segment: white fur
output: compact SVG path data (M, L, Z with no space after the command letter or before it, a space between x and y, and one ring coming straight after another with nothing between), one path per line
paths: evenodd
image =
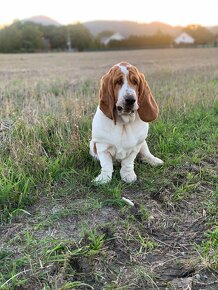
M117 64L123 74L123 84L118 93L118 99L116 105L117 106L125 107L125 95L131 95L135 97L136 101L131 112L127 113L122 111L117 113L116 120L116 124L101 111L99 107L98 107L92 123L92 139L90 143L90 154L99 160L101 165L101 171L100 175L96 177L95 182L100 183L105 183L111 181L113 170L113 160L117 160L121 162L121 167L120 174L123 181L128 182L134 182L137 178L137 177L134 171L134 161L137 155L139 154L142 160L146 160L150 164L154 166L163 164L163 161L153 156L150 152L145 140L148 133L148 123L142 121L139 116L137 110L138 110L137 93L133 87L128 82L128 76L129 72L127 68L131 66L130 64L125 65Z
M118 99L116 105L117 106L121 105L122 106L123 106L124 98L124 96L129 95L131 95L135 97L135 99L137 95L135 90L131 87L130 87L127 79L129 72L126 66L123 66L119 64L115 65L118 66L123 73L124 75L124 82L122 86L119 91L118 95ZM138 107L136 104L136 109L138 109Z
M139 117L137 110L134 114L126 115L126 121L125 123L121 117L117 117L116 126L113 121L114 120L109 119L98 107L92 123L92 139L90 143L90 154L99 160L101 165L101 173L94 181L98 183L105 183L111 181L113 170L113 160L117 160L121 162L121 167L120 174L123 181L128 182L134 182L137 178L137 177L134 171L134 161L139 152L141 157L153 166L163 164L163 161L153 156L149 150L145 140L148 133L148 123L142 121ZM97 155L94 151L94 146L97 150Z

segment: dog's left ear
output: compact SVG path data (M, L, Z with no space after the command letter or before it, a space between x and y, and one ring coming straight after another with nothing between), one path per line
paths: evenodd
M139 94L138 101L139 107L138 112L141 120L145 122L150 122L154 120L158 117L159 111L158 105L157 104L153 96L147 83L143 74L141 72L140 75Z

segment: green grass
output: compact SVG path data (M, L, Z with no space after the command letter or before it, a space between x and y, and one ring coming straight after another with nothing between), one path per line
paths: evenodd
M204 264L209 268L213 268L218 269L218 226L214 226L213 230L208 231L206 234L206 238L199 248L200 253L201 251L201 256Z
M91 181L98 175L100 168L99 162L92 159L89 153L89 142L91 135L91 123L97 102L95 97L98 90L98 83L88 78L79 82L78 87L72 88L66 77L46 80L37 80L27 85L22 79L12 79L1 85L1 89L4 93L2 101L5 109L0 108L0 113L3 125L0 130L0 213L1 217L0 278L0 289L6 290L27 288L44 289L157 289L162 285L167 286L174 276L170 276L171 266L178 271L187 272L187 267L194 266L194 273L207 274L208 281L193 281L193 283L211 283L217 280L218 263L217 246L217 157L218 117L217 86L218 72L216 67L212 65L201 70L184 67L176 72L161 70L149 75L149 83L153 85L153 91L160 105L161 113L159 119L150 125L148 144L152 153L165 161L164 165L159 168L154 168L144 163L135 162L135 170L139 180L133 184L126 184L120 180L119 165L116 165L111 184L97 186ZM136 206L131 207L122 200L123 196L132 200Z
M1 199L2 211L2 220L14 220L21 215L26 215L25 208L39 198L41 190L46 196L58 200L62 197L77 196L81 198L90 198L82 208L73 202L57 212L49 215L46 220L38 218L33 230L24 232L24 237L20 238L20 242L26 241L21 255L17 257L10 251L1 253L1 273L0 280L5 286L1 289L12 289L16 286L27 284L29 274L38 276L46 286L46 276L53 264L70 277L75 272L68 264L74 255L84 257L104 255L105 234L92 231L83 235L87 245L78 245L72 252L71 241L61 242L57 240L49 240L37 239L30 233L40 229L48 229L56 221L67 218L73 215L81 217L105 206L111 206L128 208L121 199L122 194L130 190L154 193L165 187L173 188L173 192L167 202L176 204L184 200L196 190L202 181L208 179L210 185L214 187L216 180L215 175L203 168L197 173L185 171L185 176L181 175L182 183L178 177L176 182L171 182L181 173L178 169L188 162L197 165L209 155L215 154L217 138L215 112L214 106L205 110L200 106L193 111L185 115L180 116L176 114L169 120L161 120L153 125L149 139L154 145L154 150L156 154L165 160L165 165L161 168L152 168L142 164L136 164L136 170L139 180L135 186L122 183L117 170L111 184L97 187L91 185L91 181L99 170L99 164L91 159L88 154L88 146L87 142L89 130L86 122L77 129L79 138L77 146L72 142L71 131L67 124L59 122L58 127L54 125L57 121L53 120L47 123L46 127L38 126L28 129L22 124L18 124L11 133L16 143L16 152L12 141L5 143L2 149ZM211 266L217 269L217 229L208 232L202 245L203 249L203 255ZM143 236L139 228L127 241L128 247L134 240L134 244L138 244L138 253L152 251L158 247L158 242L147 236ZM61 289L72 289L69 287L93 287L82 281L72 282L66 282ZM150 212L145 208L140 207L139 216L143 223L149 220ZM130 212L129 221L130 225L138 220ZM194 130L195 124L198 124L198 130ZM5 154L10 151L10 158ZM23 269L28 269L27 276L23 274L27 272ZM19 243L19 237L17 237L16 243Z
M17 124L8 134L11 134L10 138L4 142L1 148L1 167L0 202L3 213L9 213L15 209L23 208L26 204L34 200L42 189L45 194L53 194L56 190L56 185L60 182L76 187L82 186L83 189L86 185L92 192L91 181L97 173L99 169L99 164L91 159L88 152L88 142L90 135L91 120L82 122L74 133L73 123L47 118L41 121L42 124L29 128L22 122ZM209 154L213 155L216 151L217 129L216 111L214 107L208 108L206 112L203 107L199 106L195 110L184 115L173 114L170 120L163 118L153 125L151 131L148 141L152 143L154 150L166 163L166 167L182 164L186 159L186 162L194 160L198 162L200 158L204 157ZM125 185L120 183L119 176L115 171L115 176L111 186L99 187L94 189L101 194L102 187L113 200L119 199L122 191ZM194 190L196 180L192 183L193 176L190 172L187 176L187 182L178 187L174 195L175 199L182 198L183 193ZM162 180L164 171L170 169L154 169L150 168L150 174L155 173L156 178ZM144 166L136 165L136 170L139 170L139 179L142 175L140 171L144 170ZM152 181L147 180L147 184L151 189ZM160 184L154 183L154 191Z

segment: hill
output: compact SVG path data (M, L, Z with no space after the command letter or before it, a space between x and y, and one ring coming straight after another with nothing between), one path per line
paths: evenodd
M215 34L218 34L218 25L216 26L207 27L209 30L210 31Z
M106 30L108 30L121 33L123 36L127 37L131 35L152 35L160 31L163 33L168 34L174 37L180 33L183 27L181 26L176 26L174 27L170 25L164 23L158 22L145 23L141 23L130 21L113 21L97 20L99 21L94 21L84 22L83 25L85 25L91 32L95 37L99 32Z
M98 20L94 21L89 21L82 23L86 28L88 28L93 35L94 36L98 35L101 32L107 30L115 32L118 32L127 38L131 35L147 35L147 36L155 34L158 32L161 32L165 34L169 34L170 36L175 37L182 31L183 27L181 26L172 26L168 24L160 22L142 23L131 21L124 21L102 20ZM21 20L24 22L31 22L47 26L49 25L58 26L56 27L63 25L55 20L49 17L40 15ZM218 33L218 26L212 26L206 28L215 34Z
M61 24L57 21L49 17L41 15L37 16L35 16L22 20L22 22L32 22L34 23L43 25L47 26L51 25L55 26L59 26L63 25Z

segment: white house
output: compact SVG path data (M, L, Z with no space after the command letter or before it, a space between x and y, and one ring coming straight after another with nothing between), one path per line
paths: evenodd
M174 41L177 45L182 44L193 44L195 42L194 38L187 33L186 32L182 32L181 34L174 39Z
M110 41L114 40L118 40L119 41L125 39L125 37L119 33L115 33L109 37L102 39L102 43L105 45L107 45Z

